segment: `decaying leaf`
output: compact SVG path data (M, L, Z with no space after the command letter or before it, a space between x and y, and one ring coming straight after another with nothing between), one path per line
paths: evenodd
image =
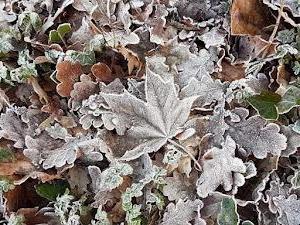
M86 154L95 149L103 149L103 145L101 144L101 140L97 138L83 137L74 138L74 137L70 138L67 142L61 141L60 142L52 140L46 135L44 139L38 138L40 139L35 139L27 135L25 139L27 149L24 150L24 154L34 162L43 165L43 168L48 169L54 167L60 168L66 164L70 164L74 163L77 158L82 154Z
M234 0L231 10L231 33L234 35L258 35L262 34L265 27L269 25L270 20L266 19L267 15L268 17L267 11L263 4L258 0L250 0L246 2L242 0Z
M92 73L96 78L98 80L104 82L112 82L114 79L113 75L112 77L112 72L111 70L106 64L102 63L96 63L98 64L94 64L91 69Z
M214 80L209 76L204 76L199 80L192 78L189 82L181 91L180 96L183 98L193 96L197 96L197 98L194 103L194 106L200 108L206 106L210 104L214 101L220 101L224 96L224 85L218 80Z

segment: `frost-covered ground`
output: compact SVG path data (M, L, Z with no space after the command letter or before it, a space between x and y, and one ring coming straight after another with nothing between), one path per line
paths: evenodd
M111 225L115 224L148 225L300 225L300 219L300 110L300 0L0 0L0 172L0 224L17 225Z

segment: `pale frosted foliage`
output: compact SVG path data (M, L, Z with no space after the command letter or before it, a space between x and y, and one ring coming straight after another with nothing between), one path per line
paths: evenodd
M1 127L0 133L0 137L10 140L14 142L14 147L18 148L22 148L24 145L25 140L24 139L26 133L25 131L27 127L21 120L17 114L15 113L13 109L7 109L6 112L1 114L0 119L0 129Z
M214 101L218 101L222 99L224 96L224 87L220 81L221 80L215 80L211 77L208 75L209 76L204 76L199 80L192 78L188 84L188 85L184 87L181 91L180 96L184 98L184 97L197 96L197 98L194 103L195 108L196 107L200 107L200 108L210 104Z
M236 177L236 174L241 174L246 172L246 167L241 159L235 157L235 153L236 145L234 141L231 137L227 136L224 144L222 149L215 147L208 150L203 156L202 162L203 166L203 171L199 178L197 182L197 192L200 197L205 197L209 194L216 190L221 184L226 192L232 189L235 182L234 178ZM238 182L240 187L244 182Z
M198 80L201 80L203 76L207 75L208 77L214 70L214 62L215 56L211 53L205 49L201 49L198 54L198 55L190 53L189 57L178 65L178 69L179 73L178 78L178 82L179 86L183 87L189 83L192 77Z
M273 180L270 182L270 186L269 190L266 191L266 197L267 195L265 202L268 203L270 211L273 213L275 213L279 210L277 205L276 202L276 198L281 197L287 198L289 193L289 186L285 184L280 182L279 178L275 179L277 180Z
M126 91L122 95L112 94L101 94L104 98L114 114L116 126L121 126L129 129L121 133L130 143L130 139L140 139L141 143L140 144L124 154L122 158L127 160L136 158L140 156L145 152L151 152L156 151L166 143L168 139L173 137L180 131L180 127L185 123L189 115L190 109L195 98L194 97L186 98L182 100L178 99L176 89L173 81L164 82L161 77L147 70L145 89L147 103L137 98Z
M268 153L270 153L273 155L280 155L281 151L287 147L286 143L287 139L284 135L279 133L279 126L273 123L267 123L267 121L259 116L254 116L247 118L249 114L248 110L244 108L237 108L232 112L239 116L240 121L233 122L229 120L226 121L229 126L227 132L235 141L239 147L244 150L249 154L253 154L257 158L261 159L266 158Z
M281 126L280 128L282 133L287 137L287 148L282 151L281 156L287 157L292 154L294 154L297 150L298 147L300 147L300 134L299 134L293 130L290 126Z
M87 130L93 126L93 127L98 128L102 126L104 122L105 118L102 117L106 116L103 114L109 113L108 106L105 101L101 94L93 94L95 95L90 95L89 98L82 101L82 105L79 111L81 115L79 122L85 130ZM120 94L124 91L124 86L122 84L119 79L117 79L107 85L101 83L100 85L101 93L109 93Z
M205 47L208 48L212 46L216 46L217 47L225 44L224 39L225 41L225 34L222 34L218 28L214 28L200 36L200 40L201 40L205 43Z
M300 5L298 0L286 0L284 1L283 2L284 6L288 8L292 12L295 17L300 17ZM281 1L279 0L263 0L263 2L269 6L274 9L278 9L279 10L281 3Z
M279 209L279 213L278 222L283 225L299 225L300 223L300 200L297 199L297 195L293 194L286 198L283 196L281 196L274 198L274 203Z
M172 201L176 200L177 201L181 199L186 199L186 198L190 199L194 199L196 196L196 192L194 184L183 174L177 173L179 172L174 172L173 177L167 177L164 179L166 183L164 187L163 188L163 194L168 197L169 200Z
M194 220L198 215L197 211L202 208L203 204L199 199L193 200L195 201L187 200L185 201L181 199L175 204L170 202L166 209L167 210L164 215L163 220L163 222L159 225L191 225L190 221Z
M45 129L52 138L56 139L60 139L65 140L67 137L71 137L70 136L68 133L67 129L61 126L60 124L56 123L54 125L46 128Z
M106 112L107 111L107 107L104 100L102 96L96 94L95 95L91 95L88 99L84 100L83 100L81 109L79 110L82 115L79 120L80 124L82 124L83 129L87 130L92 126L96 128L98 128L103 125L101 114Z
M68 139L66 143L51 140L51 138L47 137L43 139L39 138L35 139L29 136L26 136L25 141L27 147L24 151L25 155L37 163L42 163L44 169L48 169L54 167L61 167L66 164L70 164L74 163L77 158L79 151L83 154L89 154L95 150L97 151L102 150L106 151L104 146L99 138L83 137L73 137ZM97 156L98 160L102 160L102 156Z
M104 191L111 190L119 186L123 181L123 176L125 176L131 174L132 174L133 170L131 166L129 164L123 163L115 163L101 173L100 178L96 178L99 179L100 179L99 184L99 190ZM95 179L93 176L92 179L94 178Z

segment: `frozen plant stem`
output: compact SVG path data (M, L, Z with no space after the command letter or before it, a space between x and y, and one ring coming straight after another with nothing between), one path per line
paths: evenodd
M182 149L184 153L188 154L188 155L194 162L196 166L197 164L197 166L200 171L202 170L201 166L197 160L186 148L175 141L174 141L170 139L168 139L168 142L181 149L181 151Z
M34 90L39 97L40 101L43 103L48 103L48 97L46 93L39 84L36 78L32 76L30 76L27 80L28 83L31 84Z

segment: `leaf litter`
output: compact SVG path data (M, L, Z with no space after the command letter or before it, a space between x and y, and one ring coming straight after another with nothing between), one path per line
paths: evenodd
M188 0L184 1L100 0L5 0L0 3L0 223L10 225L111 225L115 224L142 225L209 225L254 225L300 225L300 184L299 180L300 162L299 154L300 142L300 30L299 26L300 2L296 0Z

